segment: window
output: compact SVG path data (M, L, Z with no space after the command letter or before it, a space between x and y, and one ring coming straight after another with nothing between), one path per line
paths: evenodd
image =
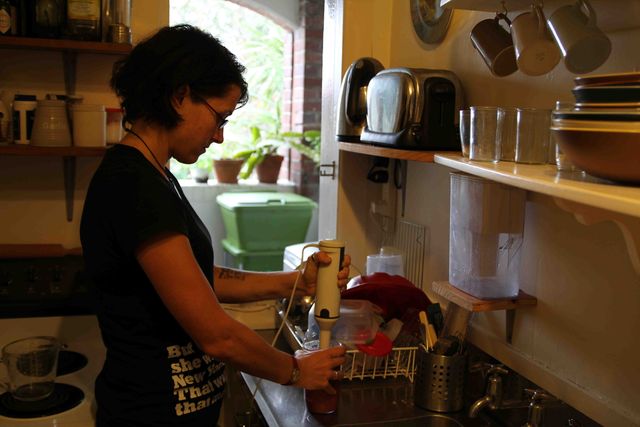
M246 68L245 77L249 85L249 102L234 113L224 131L225 139L223 144L214 144L203 154L195 165L187 165L171 160L171 170L179 178L189 178L191 168L200 167L210 170L213 159L227 157L247 146L251 140L250 127L256 125L268 132L276 132L280 130L281 120L284 67L284 42L287 31L269 19L246 8L224 0L170 0L170 25L184 23L191 24L211 33L216 37L233 53Z

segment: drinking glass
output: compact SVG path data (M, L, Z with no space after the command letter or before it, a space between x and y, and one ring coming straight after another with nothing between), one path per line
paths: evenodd
M500 160L509 161L515 161L515 151L517 132L517 116L515 108L500 107L497 112L497 138L501 151Z
M547 109L525 108L517 108L517 133L515 159L516 163L537 164L547 164L548 150L550 139L551 111Z
M470 110L466 109L467 110L460 110L459 115L459 127L461 143L461 149L463 157L468 158L470 153Z
M470 108L470 152L469 159L480 161L498 162L500 155L500 147L496 138L497 130L497 107L474 106Z

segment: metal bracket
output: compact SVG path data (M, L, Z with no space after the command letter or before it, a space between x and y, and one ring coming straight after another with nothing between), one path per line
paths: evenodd
M516 309L508 309L505 311L506 315L505 320L506 328L505 333L506 331L506 337L505 335L506 341L510 344L512 344L512 340L515 320L516 313Z
M65 196L65 200L67 219L68 222L72 222L73 218L74 189L75 185L76 158L72 156L63 156L63 170L64 178Z
M331 164L321 164L319 167L319 176L322 177L331 177L332 180L336 178L336 162L332 160Z

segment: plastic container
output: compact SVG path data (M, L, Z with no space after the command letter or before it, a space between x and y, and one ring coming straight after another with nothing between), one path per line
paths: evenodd
M36 95L26 95L16 94L13 103L13 116L12 120L13 132L13 143L26 145L30 143L32 130L35 116L35 111L37 106Z
M343 344L349 348L354 348L359 344L367 344L373 341L379 328L379 322L378 318L375 314L373 305L370 301L364 300L349 299L340 301L340 316L336 323L332 329L332 339ZM314 315L314 308L313 305L308 314L308 328L304 338L307 344L319 339L319 328Z
M264 192L236 192L220 194L217 198L217 202L220 207L228 244L240 250L249 252L280 251L279 265L281 266L283 249L288 245L303 242L316 204L308 198L292 193Z
M122 120L123 116L123 112L121 108L106 108L106 144L111 145L119 143L123 136Z
M241 249L229 242L229 239L223 239L221 243L224 249L232 258L230 263L232 267L238 268L251 271L282 271L283 250L265 251L248 251Z
M83 147L102 147L106 145L106 114L104 105L79 103L72 106L73 140L74 146Z
M474 176L458 173L451 173L450 218L449 282L454 286L478 298L507 298L517 296L519 289L519 269L523 236L525 201L525 191Z
M384 272L393 275L397 275L404 276L404 269L403 258L397 249L388 247L381 247L379 254L369 255L367 256L366 273L368 275L378 272Z

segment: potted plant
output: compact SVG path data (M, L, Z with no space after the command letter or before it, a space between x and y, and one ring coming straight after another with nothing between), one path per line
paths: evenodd
M211 150L213 154L213 158L212 162L213 168L216 178L219 183L229 183L234 184L238 182L238 176L245 159L233 157L238 148L238 142L226 141L225 143L212 146Z
M294 149L305 155L318 165L320 158L320 131L292 132L280 132L266 133L257 126L252 126L250 130L251 136L251 147L235 152L234 158L246 160L239 177L243 179L248 178L255 168L259 182L268 183L276 183L284 157L276 152L282 147Z
M195 165L195 167L191 168L190 172L195 181L199 183L207 183L211 170L211 164L209 160L201 157L198 160Z

